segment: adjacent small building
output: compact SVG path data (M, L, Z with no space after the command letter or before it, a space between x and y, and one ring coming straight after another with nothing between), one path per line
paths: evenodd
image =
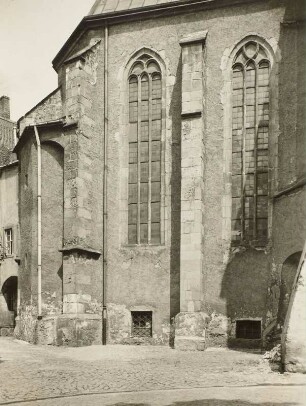
M10 119L10 100L6 95L0 98L0 335L12 335L15 325L15 318L17 315L17 291L19 239L18 218L18 162L15 154L12 152L15 146L16 130L16 123Z

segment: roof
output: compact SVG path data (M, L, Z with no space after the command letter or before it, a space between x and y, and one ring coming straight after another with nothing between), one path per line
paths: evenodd
M158 5L171 3L175 2L176 3L186 0L96 0L88 15L92 15L105 14L118 11L129 10L137 8L143 8Z
M87 30L93 29L107 25L114 24L131 22L132 21L143 20L147 18L157 18L172 15L175 13L196 12L200 9L207 8L221 7L225 5L232 6L238 4L251 3L255 1L266 2L268 0L96 0L87 16L82 19L82 20L53 60L53 68L57 71L65 60L69 52Z

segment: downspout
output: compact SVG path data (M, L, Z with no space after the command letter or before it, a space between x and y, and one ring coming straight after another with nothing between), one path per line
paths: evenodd
M107 320L106 297L106 283L107 261L106 254L107 246L106 242L107 234L106 227L107 229L107 150L108 128L108 26L106 21L104 33L104 126L103 149L103 157L104 161L103 176L103 244L102 251L103 255L102 270L102 282L103 286L102 289L103 293L102 310L102 344L106 346L107 336Z
M38 319L42 319L42 311L41 313L42 305L41 279L41 240L42 236L41 227L41 212L42 214L41 205L41 145L39 136L37 128L34 123L34 129L37 146L37 264L38 286Z

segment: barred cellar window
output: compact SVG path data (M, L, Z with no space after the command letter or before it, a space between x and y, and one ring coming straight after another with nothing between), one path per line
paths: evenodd
M254 41L249 41L237 52L232 68L232 241L238 243L251 242L266 243L268 226L268 176L269 154L268 145L269 123L269 87L270 65L266 52L262 46Z
M257 320L237 320L236 323L236 338L249 339L260 339L261 337L261 321Z
M152 337L152 311L133 311L131 312L132 318L132 337Z
M128 80L129 86L129 168L128 191L128 244L159 244L161 240L161 144L162 122L162 80L160 67L157 62L148 55L142 55L132 66Z

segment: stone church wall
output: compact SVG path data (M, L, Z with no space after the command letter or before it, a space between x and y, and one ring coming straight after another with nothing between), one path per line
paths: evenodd
M202 309L210 314L213 320L210 337L211 343L225 344L228 331L236 334L231 323L237 318L259 318L265 321L265 306L268 287L270 256L263 251L237 254L229 264L230 239L222 228L222 199L224 187L223 168L224 140L223 136L224 112L222 101L223 78L220 66L224 53L251 31L273 42L277 42L280 34L279 23L285 11L280 7L273 9L260 4L239 8L212 10L195 14L143 21L113 26L109 28L109 76L110 98L109 137L110 147L109 176L112 181L112 186L109 197L110 201L109 225L113 232L109 236L109 244L108 301L120 306L125 305L128 311L133 305L150 306L152 300L157 304L156 313L161 320L169 320L170 310L169 292L161 287L172 281L176 283L179 272L179 262L171 262L172 249L171 240L175 238L171 233L178 219L173 211L171 216L171 199L166 194L165 246L164 251L142 248L129 249L119 248L125 225L119 220L120 207L118 203L122 192L118 177L117 163L122 155L128 154L124 143L125 127L119 123L123 120L122 81L124 67L136 51L144 47L156 51L164 61L166 68L166 127L165 140L166 162L165 191L171 191L174 200L180 198L180 178L171 178L172 174L180 172L180 131L178 125L180 118L182 68L180 40L188 34L208 30L205 46L204 67L205 86L204 93L204 119L205 123L204 138L204 244L203 281L204 297ZM174 287L172 293L179 296L179 290ZM122 281L122 290L117 287L118 280ZM256 273L256 285L250 283ZM179 253L177 249L172 254L178 258ZM192 272L192 258L190 258L190 267ZM159 331L158 323L154 323Z
M297 50L288 51L287 34L281 24L286 15L285 2L254 2L241 6L224 7L180 15L109 25L108 62L108 115L106 239L103 244L103 203L104 93L104 28L88 31L70 52L59 72L59 82L66 121L57 137L64 149L64 170L63 284L63 315L56 322L61 335L56 338L58 345L69 341L75 345L101 342L102 265L105 260L106 278L107 330L109 343L133 343L141 341L153 344L168 344L174 316L182 310L188 301L200 306L195 310L207 313L210 320L207 330L207 344L212 345L236 345L236 320L261 320L262 335L273 321L278 298L279 273L273 273L281 262L274 248L286 245L287 231L279 232L281 217L288 213L288 229L295 230L289 217L302 202L298 199L284 208L279 200L273 210L273 194L296 178L294 157L303 162L302 153L293 148L290 136L303 112L286 110L286 101L293 91L289 84L283 86L284 79L289 72L288 66L299 58ZM266 248L232 247L230 224L231 215L229 167L230 98L229 61L234 47L247 36L257 37L266 44L274 55L274 78L270 171L269 240ZM154 55L161 67L164 89L163 100L163 141L164 165L162 205L163 221L162 244L155 246L132 246L127 243L128 148L127 91L128 70L134 58L142 52ZM20 182L22 220L23 260L23 304L35 306L36 266L36 233L35 187L36 161L34 139L29 138L21 153ZM192 127L193 117L182 121L182 102L190 98L190 105L196 104L192 98L197 91L183 82L183 64L188 71L203 72L202 92L197 100L203 107L203 115L199 125L203 128L202 143L191 139L190 149L182 145L182 137L192 130L197 134L197 126ZM58 298L61 293L59 253L53 258L45 251L49 269L53 276L47 276L48 288L44 288L44 303L54 307L55 313L59 311ZM203 59L199 63L182 60L181 40L195 33L208 31L203 46ZM132 311L151 311L153 316L152 338L141 340L131 337ZM201 186L198 190L203 215L193 213L195 190L199 178ZM59 219L63 214L60 208L57 218L49 222L50 238L61 227ZM60 164L55 153L58 171L53 171L50 193L53 187L59 190ZM73 323L82 337L64 337ZM196 171L182 169L182 157L190 161L190 167L198 166ZM193 278L195 263L199 263L197 255L202 256L200 274ZM187 280L200 281L196 295L188 285ZM50 201L50 215L63 198L56 192L58 200ZM200 230L199 243L192 241L193 226ZM28 188L23 184L28 169L31 175ZM283 89L278 98L278 88L282 83ZM184 261L184 274L180 266L182 257ZM303 71L299 64L296 75ZM298 235L297 247L303 237ZM91 331L86 339L86 327ZM288 159L291 167L285 170ZM302 126L296 136L301 137ZM190 178L184 183L186 172ZM70 314L76 314L74 322Z

